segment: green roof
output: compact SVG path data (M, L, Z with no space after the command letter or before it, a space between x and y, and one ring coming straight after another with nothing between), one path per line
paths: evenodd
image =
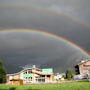
M46 69L42 69L42 73L47 74L52 74L53 73L53 69L51 68L44 68Z

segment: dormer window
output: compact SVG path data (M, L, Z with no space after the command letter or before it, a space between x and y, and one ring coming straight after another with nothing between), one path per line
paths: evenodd
M24 74L27 74L27 71L25 71Z

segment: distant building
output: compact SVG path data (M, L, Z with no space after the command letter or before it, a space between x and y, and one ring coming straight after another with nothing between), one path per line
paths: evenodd
M29 68L26 68L17 73L13 74L7 74L7 83L10 83L10 81L15 80L20 80L18 79L23 80L23 84L25 84L29 83L27 84L32 83L48 83L52 82L53 76L53 69L52 68L48 68L44 69L36 68L34 64L33 67Z
M75 67L76 76L77 75L82 75L80 76L90 75L90 60L84 60L86 61L81 61L81 63L77 64Z

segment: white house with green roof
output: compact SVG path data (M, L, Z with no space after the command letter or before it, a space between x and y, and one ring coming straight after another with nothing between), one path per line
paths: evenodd
M34 66L30 68L26 68L17 73L13 74L7 74L7 82L10 82L10 80L15 79L22 79L23 80L23 84L25 84L29 83L27 84L32 83L51 83L53 79L53 69L51 68L43 68L45 69L36 68L35 65Z

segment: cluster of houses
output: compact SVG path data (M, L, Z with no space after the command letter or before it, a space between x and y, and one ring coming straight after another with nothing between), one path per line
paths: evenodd
M7 80L7 83L10 84L14 85L14 84L18 85L25 84L40 83L51 83L56 82L54 81L59 79L63 80L65 79L61 77L63 76L59 74L55 75L53 72L53 69L51 68L46 68L42 69L38 68L34 65L33 66L29 68L25 68L19 72L17 73L11 74L7 74L7 78L6 76ZM83 62L82 60L79 64L75 65L75 70L76 76L75 74L74 79L80 79L85 77L90 76L90 60L84 60Z

